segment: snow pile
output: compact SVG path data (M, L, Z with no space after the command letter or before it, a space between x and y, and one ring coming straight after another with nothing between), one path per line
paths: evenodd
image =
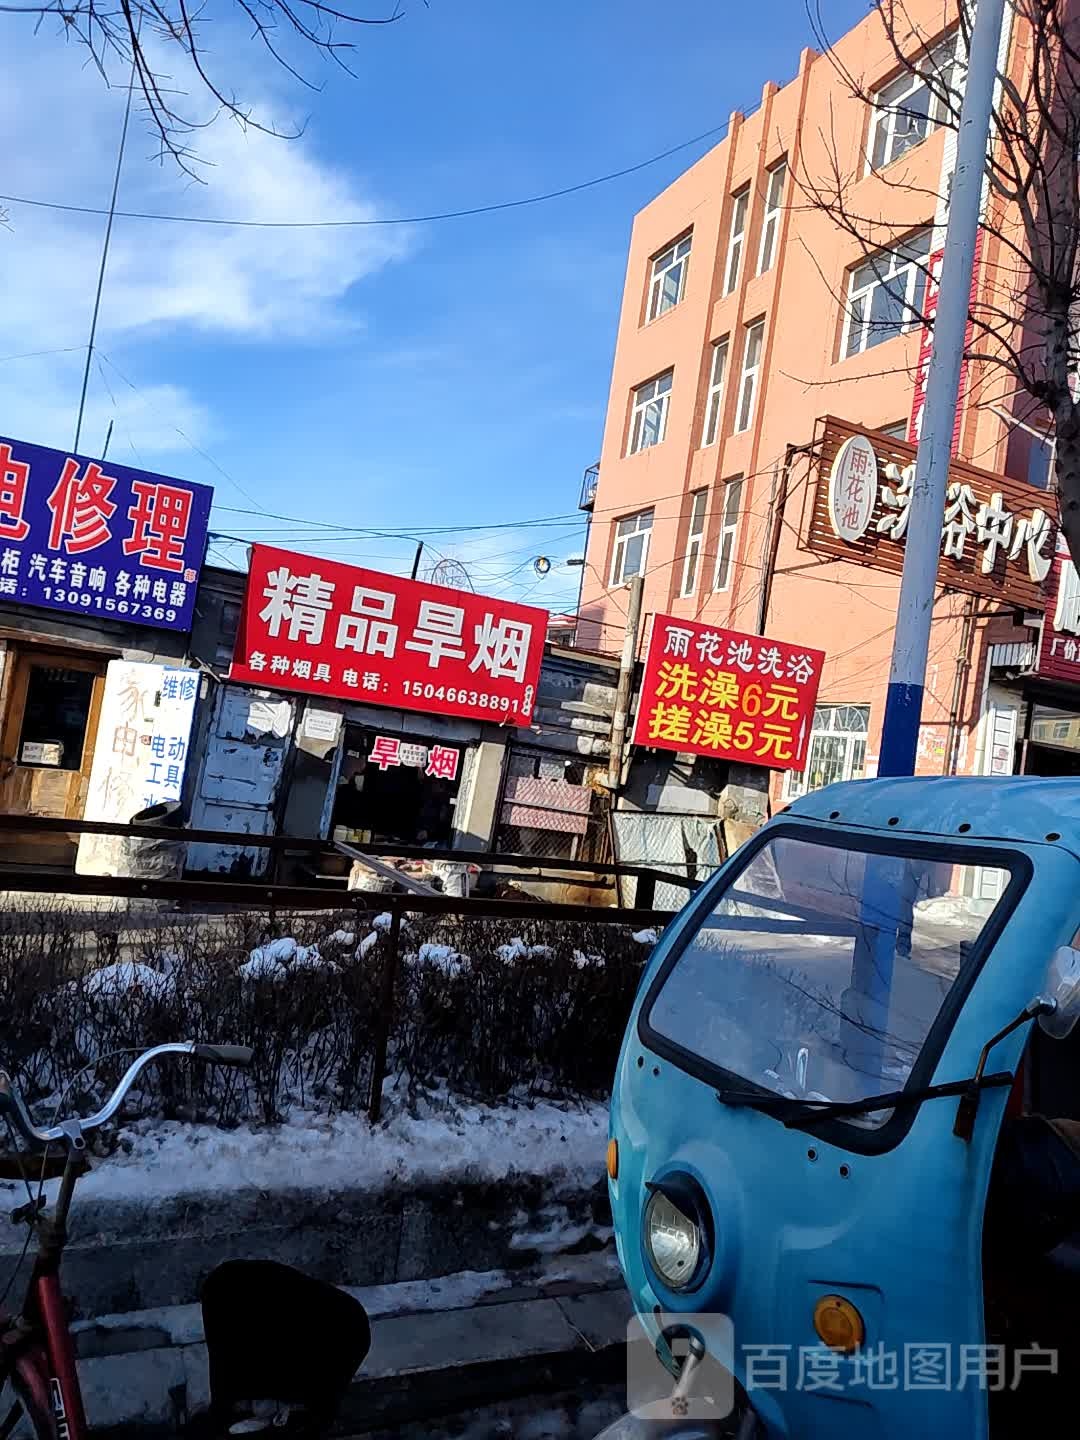
M460 955L452 946L445 944L425 943L420 946L419 951L406 957L406 963L432 966L452 978L459 977L471 964L469 956Z
M361 958L367 955L374 947L378 943L379 935L377 931L372 931L361 940L356 952L357 958Z
M374 1129L364 1116L343 1114L330 1117L297 1110L283 1124L270 1128L243 1126L230 1130L170 1121L139 1121L120 1131L118 1152L98 1163L80 1185L80 1194L120 1199L243 1190L381 1188L430 1182L495 1182L516 1176L541 1174L556 1180L591 1185L603 1175L608 1126L607 1108L598 1104L566 1109L544 1101L522 1107L446 1106L418 1116L390 1104L387 1119Z
M345 949L351 949L356 943L355 933L341 929L337 929L331 934L324 943L329 946L335 946Z
M114 999L133 994L142 994L152 999L168 999L174 994L175 986L170 977L144 963L125 961L103 967L90 973L85 980L85 992L92 997L103 999Z
M655 946L658 941L658 934L656 930L652 928L646 928L632 934L631 938L639 944L649 946Z
M605 967L605 960L602 955L594 954L587 954L575 948L572 958L572 962L577 969L582 970L593 968L601 969Z
M294 937L280 937L252 950L247 960L239 966L239 974L245 981L282 981L291 970L314 970L322 968L338 969L332 962L324 960L317 945L307 946L300 945Z

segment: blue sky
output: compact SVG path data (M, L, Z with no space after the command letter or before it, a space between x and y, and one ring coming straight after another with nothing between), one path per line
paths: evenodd
M216 529L398 571L408 566L413 548L406 540L352 540L225 510L258 507L333 525L404 527L503 523L575 512L581 473L598 456L631 216L708 147L701 144L629 177L545 205L436 224L334 231L242 231L117 220L105 291L82 450L96 455L113 419L112 457L214 485ZM789 80L811 35L802 0L770 0L755 6L688 0L671 10L643 0L559 0L544 6L496 0L414 0L396 26L360 29L353 78L308 62L321 92L304 91L227 24L207 32L211 58L266 119L307 125L299 141L274 141L221 119L197 138L208 184L195 186L168 164L157 165L144 119L133 118L121 189L121 208L266 219L413 215L521 197L633 164L755 105L765 79ZM0 433L65 448L72 439L83 355L47 353L85 345L103 221L12 205L9 228L0 230ZM0 191L91 205L107 204L123 102L63 39L3 15ZM467 562L476 587L561 609L574 604L579 574L562 563L582 548L578 518L542 529L431 537L439 552ZM829 33L839 34L867 12L867 0L824 0ZM535 554L550 554L554 571L539 582L527 564ZM242 560L240 547L220 546L215 557Z

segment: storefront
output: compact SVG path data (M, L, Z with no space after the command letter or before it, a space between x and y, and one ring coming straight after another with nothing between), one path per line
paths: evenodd
M466 759L476 752L465 743L445 743L421 734L422 717L415 717L411 733L389 734L376 724L345 723L339 775L331 822L332 838L359 843L393 842L448 848L454 840L456 810Z
M95 767L103 774L115 746L119 767L131 770L125 750L143 722L131 709L131 677L122 670L126 662L175 667L183 661L205 547L211 494L209 489L117 466L108 467L40 447L0 439L0 813L70 819L115 817L116 784L95 785ZM0 859L69 864L76 848L74 836L15 837L0 849ZM166 766L147 765L147 785L140 785L136 808L144 808L158 786L164 799ZM101 734L102 715L115 717L108 735ZM114 711L122 689L130 703ZM104 814L94 801L97 793L106 797ZM161 690L160 684L151 687L151 706Z

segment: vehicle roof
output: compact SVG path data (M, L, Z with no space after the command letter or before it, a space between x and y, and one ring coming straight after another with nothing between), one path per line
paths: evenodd
M810 793L793 802L784 814L887 832L1023 842L1057 842L1080 855L1080 778L1046 778L1031 776L1000 777L907 777L841 782Z

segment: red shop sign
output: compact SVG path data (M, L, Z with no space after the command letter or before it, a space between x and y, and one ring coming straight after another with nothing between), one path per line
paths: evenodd
M459 716L525 726L531 724L548 619L546 611L260 545L252 546L251 565L229 678L254 684L416 711Z
M659 614L654 618L633 734L633 743L787 770L804 767L824 658L824 652Z
M1056 555L1048 587L1046 607L1036 672L1044 676L1073 683L1080 683L1080 577L1068 551L1064 537L1059 534Z

